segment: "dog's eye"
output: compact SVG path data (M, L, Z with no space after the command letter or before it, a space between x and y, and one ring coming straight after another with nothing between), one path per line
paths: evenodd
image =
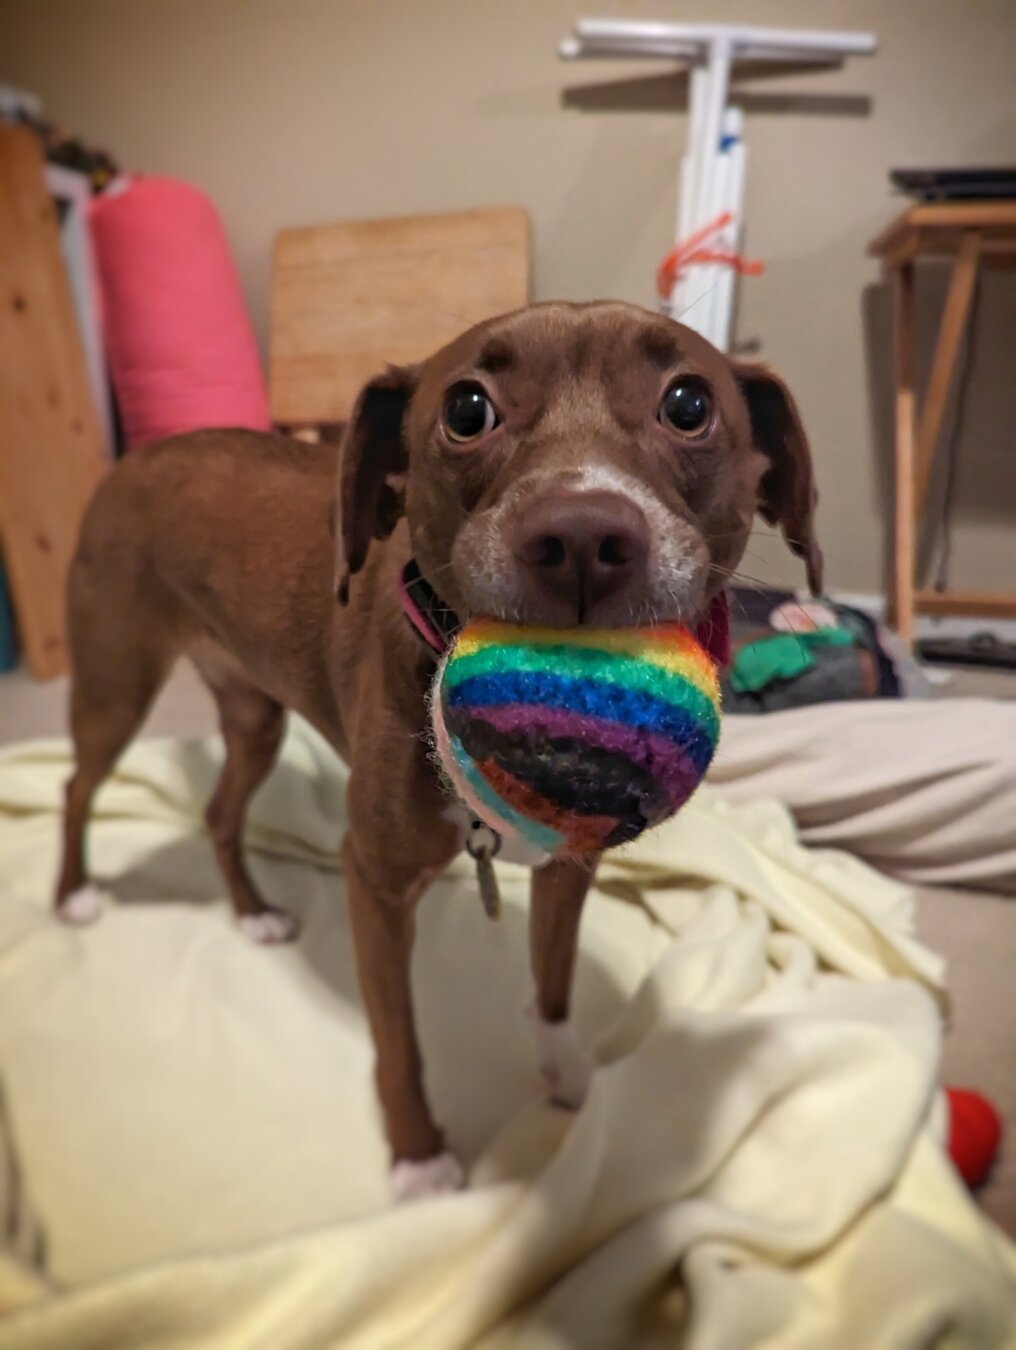
M444 427L449 439L461 443L475 441L495 428L499 420L493 406L481 385L471 382L463 382L452 387L446 396L444 412Z
M714 406L709 392L699 380L683 377L674 381L668 388L661 403L659 414L660 421L685 436L693 436L703 434L711 424Z

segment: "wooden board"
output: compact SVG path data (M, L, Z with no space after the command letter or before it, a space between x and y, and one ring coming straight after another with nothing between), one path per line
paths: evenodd
M277 237L274 255L270 376L271 413L275 423L288 426L339 421L348 416L361 384L389 364L420 360L480 320L521 307L529 300L529 229L527 213L520 207L502 207L444 214L335 224L282 231Z
M47 679L66 670L64 595L66 571L75 546L82 514L105 467L102 433L92 399L73 303L61 256L55 211L44 181L44 161L36 138L25 128L0 126L0 536L22 643L32 674Z
M982 617L988 619L1016 619L1016 594L1004 594L988 592L939 592L922 590L915 593L914 606L917 613L934 616L951 616Z

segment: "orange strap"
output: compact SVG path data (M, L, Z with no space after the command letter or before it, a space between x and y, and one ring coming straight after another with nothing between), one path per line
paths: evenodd
M739 275L758 275L765 271L765 265L760 261L747 259L737 253L719 249L702 247L710 237L718 233L728 225L733 218L730 212L723 212L712 221L695 232L668 252L659 267L656 280L658 293L662 299L668 299L677 278L688 264L708 262L731 266Z

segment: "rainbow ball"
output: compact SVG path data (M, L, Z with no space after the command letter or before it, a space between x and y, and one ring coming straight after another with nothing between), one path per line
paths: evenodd
M521 839L526 846L550 856L578 856L624 844L675 813L697 787L711 762L718 740L720 692L714 663L694 636L683 626L667 625L644 629L568 630L519 626L484 618L465 626L439 666L431 698L432 727L439 761L454 792L479 819L508 840Z

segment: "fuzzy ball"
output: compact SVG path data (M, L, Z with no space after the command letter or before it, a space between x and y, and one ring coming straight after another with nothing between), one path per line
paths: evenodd
M430 702L434 737L440 763L456 794L479 818L506 839L518 839L548 855L565 856L594 852L627 842L673 814L695 790L712 760L719 734L719 688L714 663L690 631L674 624L645 629L567 630L518 626L487 619L467 624L440 664Z

